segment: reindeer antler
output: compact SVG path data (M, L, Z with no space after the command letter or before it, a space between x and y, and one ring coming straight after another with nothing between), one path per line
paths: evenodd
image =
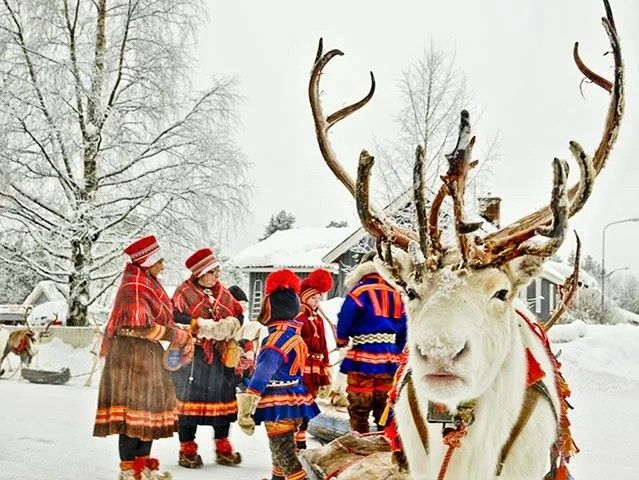
M578 291L580 285L579 278L581 247L581 242L576 230L575 232L576 242L577 244L573 271L569 277L565 281L563 285L564 289L560 306L553 311L547 321L543 325L545 331L547 331L554 326L571 305Z
M574 57L578 68L589 80L608 91L611 95L603 136L593 157L589 157L577 142L570 141L570 151L580 166L580 179L573 187L567 188L568 164L556 157L553 161L553 188L549 205L482 239L468 236L479 227L480 223L469 223L464 220L464 192L468 173L477 163L470 160L475 139L471 135L469 113L462 110L458 140L454 149L447 157L449 168L428 212L424 195L424 165L425 153L421 147L417 147L413 178L413 190L418 222L417 233L400 229L372 207L369 196L369 182L374 159L364 150L360 156L356 184L339 163L328 139L329 128L365 105L373 97L375 82L371 71L371 90L362 100L346 107L327 117L323 113L319 97L319 79L326 64L333 58L344 53L336 49L323 54L323 43L320 41L309 85L309 96L320 150L328 166L356 199L358 211L362 224L379 242L378 251L382 256L382 242L387 244L386 261L392 265L390 254L390 243L410 253L416 266L415 275L419 279L424 264L431 271L441 268L445 250L441 244L439 225L439 213L444 199L448 194L452 198L455 228L461 255L461 266L473 268L496 266L523 255L552 256L564 240L568 219L581 209L591 194L596 176L604 166L616 139L624 108L624 73L619 39L608 0L604 0L606 15L602 21L610 40L615 66L613 83L589 70L580 58L577 43L574 49ZM527 241L537 236L545 237L546 241L537 245Z
M48 333L50 327L58 321L58 314L54 312L54 319L48 322L45 326L44 330L40 333L39 338L42 338L47 336L51 334Z
M363 225L370 234L391 243L407 251L411 242L416 240L414 233L404 230L393 224L382 214L377 212L371 205L369 191L369 176L375 159L364 150L360 155L357 185L339 162L328 137L328 132L331 127L367 104L373 96L375 89L375 76L370 72L371 86L367 95L360 100L337 111L326 117L321 106L319 84L323 70L330 60L344 54L339 50L335 49L323 54L323 39L320 39L316 56L309 83L308 93L319 147L326 164L357 201L359 215Z
M577 42L574 48L574 58L578 68L588 79L611 94L603 135L594 156L590 158L576 141L570 141L570 150L580 167L580 181L568 190L567 198L570 205L567 219L556 218L557 213L552 203L520 219L508 226L484 238L484 249L493 255L489 262L492 266L527 253L552 254L552 247L542 252L521 244L541 232L547 232L549 227L556 231L555 224L565 224L565 221L581 209L592 192L595 179L604 166L617 137L619 127L624 111L624 71L619 38L608 0L603 0L607 16L601 19L610 41L614 62L614 82L611 82L596 74L586 66L579 56Z

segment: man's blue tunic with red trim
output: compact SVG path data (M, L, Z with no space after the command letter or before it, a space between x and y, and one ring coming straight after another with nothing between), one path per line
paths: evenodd
M302 381L303 370L308 350L300 334L302 323L292 320L273 321L268 324L269 335L263 341L257 360L254 373L247 387L247 392L262 396L254 416L256 424L266 421L274 421L292 419L314 418L320 412L313 398L308 392Z
M365 276L349 290L338 316L337 330L338 346L347 346L349 337L353 339L352 345L340 367L342 373L352 372L370 374L394 374L398 366L400 355L406 343L406 331L407 325L405 311L400 294L384 281L380 275L373 273Z

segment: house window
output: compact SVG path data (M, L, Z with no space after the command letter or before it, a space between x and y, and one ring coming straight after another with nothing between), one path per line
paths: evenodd
M549 313L552 313L555 307L555 303L556 287L554 284L549 284Z
M540 314L542 311L542 302L543 298L542 293L542 281L539 277L535 281L535 313Z

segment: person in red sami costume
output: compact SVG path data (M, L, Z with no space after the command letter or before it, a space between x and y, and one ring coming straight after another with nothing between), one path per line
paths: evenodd
M192 364L187 368L183 367L172 374L177 396L177 406L179 417L179 436L180 442L179 465L188 468L200 468L203 463L195 440L198 427L203 425L212 426L214 431L216 463L227 466L240 464L242 455L235 451L229 440L230 425L237 417L236 387L237 377L235 372L238 347L234 337L240 327L243 317L243 308L220 280L221 265L212 249L204 248L195 252L186 260L185 265L191 272L191 276L176 289L172 299L176 314L176 320L190 325L195 338L195 350Z
M296 320L302 323L301 335L308 348L308 355L303 376L303 381L309 393L316 399L320 387L331 384L331 377L330 364L323 318L319 312L319 303L323 295L332 289L333 282L331 273L323 269L312 271L309 276L302 280L300 297L301 303L301 311ZM296 444L298 449L306 449L306 433L308 426L308 419L304 419L296 434Z
M178 426L175 392L169 373L163 366L164 349L159 342L164 339L172 343L170 349L181 350L186 359L192 352L193 344L190 333L177 327L174 322L173 309L169 297L157 279L165 266L155 236L147 236L137 241L124 250L131 260L125 268L110 317L106 326L101 352L106 358L99 389L94 436L102 437L113 434L119 434L120 471L119 480L167 480L173 477L168 473L159 473L159 461L150 457L152 441L159 438L172 437Z

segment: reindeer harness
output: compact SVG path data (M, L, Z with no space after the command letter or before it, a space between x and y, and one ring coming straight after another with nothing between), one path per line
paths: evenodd
M19 342L15 349L15 353L19 355L26 351L27 350L30 339L34 336L34 332L26 331L19 341Z

